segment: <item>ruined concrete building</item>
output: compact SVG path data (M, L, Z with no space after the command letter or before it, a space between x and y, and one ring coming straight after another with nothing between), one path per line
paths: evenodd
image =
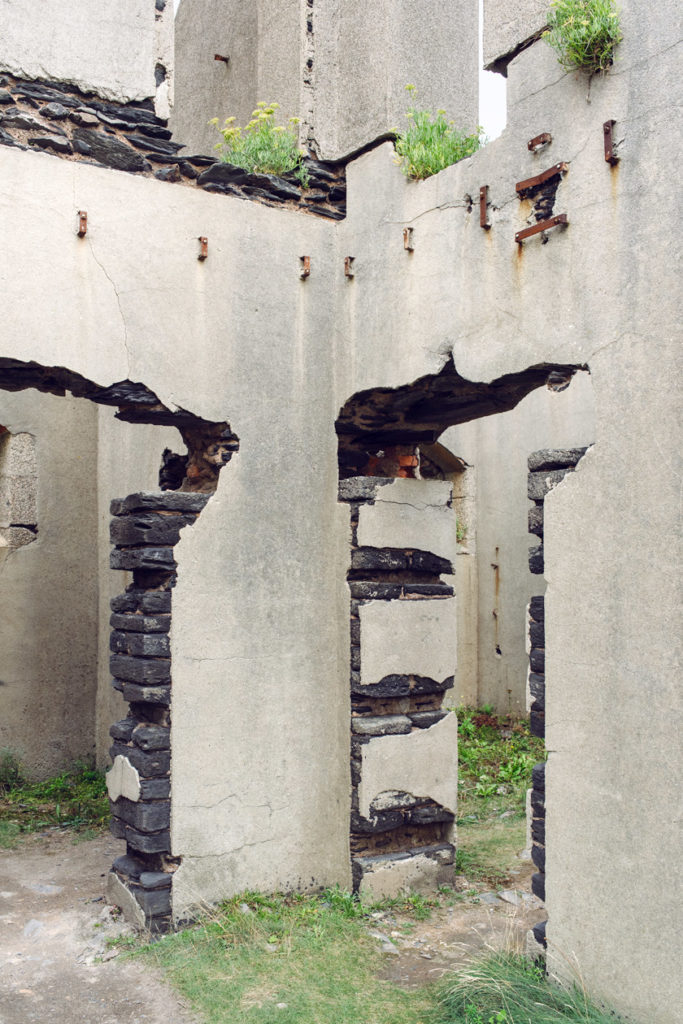
M681 894L674 786L680 763L676 661L677 353L674 263L680 244L671 178L678 160L672 123L680 5L621 0L623 39L614 68L599 78L564 72L540 36L547 8L541 0L485 0L483 61L507 77L508 127L475 155L419 184L401 176L388 132L403 123L406 82L414 82L424 107L443 107L468 129L476 123L478 23L476 0L386 2L183 0L174 23L171 1L0 1L0 346L0 553L1 745L17 752L34 776L46 775L83 756L108 765L114 831L128 846L112 869L110 893L137 920L159 930L190 917L198 904L240 892L340 885L380 894L435 883L453 870L457 784L457 703L481 703L531 714L550 751L546 774L535 772L531 802L538 891L546 895L549 966L559 976L577 966L588 989L636 1021L673 1024L678 1007L676 894ZM257 99L299 115L313 181L306 193L291 179L236 173L214 163L209 117L248 117Z

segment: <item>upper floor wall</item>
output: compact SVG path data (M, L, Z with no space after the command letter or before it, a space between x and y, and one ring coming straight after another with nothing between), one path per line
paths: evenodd
M326 160L346 156L392 129L405 126L406 83L417 86L420 104L433 109L443 107L458 124L471 129L477 122L477 60L478 14L475 0L449 0L446 12L441 0L386 0L369 6L354 0L254 0L248 6L235 0L183 0L177 13L175 38L176 100L172 123L177 137L187 143L189 151L210 152L217 138L206 122L213 117L235 116L241 125L247 122L257 101L279 101L284 115L302 117L301 142Z
M67 4L46 0L0 0L0 69L23 78L68 83L116 102L154 100L158 116L167 118L172 100L173 0L119 0L115 2L72 0Z

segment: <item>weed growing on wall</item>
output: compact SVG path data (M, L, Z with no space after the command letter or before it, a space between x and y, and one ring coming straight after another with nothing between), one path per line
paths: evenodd
M230 117L225 120L223 127L219 127L219 118L214 118L210 122L224 139L214 147L220 152L221 160L251 172L279 175L292 171L304 187L308 186L309 174L303 162L303 152L298 148L296 129L301 120L296 117L289 118L287 127L275 123L275 116L280 104L260 102L253 112L251 121L244 127L236 126L236 117Z
M407 178L422 180L471 155L479 149L482 144L483 129L479 127L470 135L456 128L453 122L447 121L445 110L439 110L435 113L420 110L413 106L405 114L411 123L406 130L398 133L395 143L397 160ZM416 88L409 84L406 88L412 99L416 94Z
M568 70L584 70L590 73L605 72L613 63L615 49L622 38L619 22L619 15L613 0L553 0L548 16L548 30L543 34L546 41L556 50L560 64Z

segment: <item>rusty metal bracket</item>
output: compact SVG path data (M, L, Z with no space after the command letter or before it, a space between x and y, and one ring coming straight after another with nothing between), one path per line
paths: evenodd
M228 64L230 60L230 56L225 56L218 54L214 54L214 60L217 61L223 62L226 64Z
M208 257L208 238L205 236L199 236L198 240L200 244L200 251L197 257L199 261L205 261Z
M552 135L548 132L543 132L527 142L527 146L528 150L535 153L536 152L546 145L550 144L552 141Z
M414 252L413 231L413 227L407 227L403 229L403 241L404 249L409 252Z
M87 231L87 212L79 209L78 213L79 221L79 225L77 233L77 236L82 238L86 235Z
M569 166L566 162L560 162L536 176L517 183L515 186L517 193L522 193L539 186L557 176L561 175L567 171Z
M354 273L352 265L354 261L355 257L350 256L346 256L344 262L344 273L347 278L354 278Z
M489 186L485 185L480 187L479 194L480 220L480 228L490 231L491 225L488 221L488 212L487 208L488 204L488 194Z
M519 245L527 238L539 233L561 225L568 225L568 218L567 214L560 214L539 222L533 226L516 233L515 240Z
M616 155L613 134L613 128L616 122L614 119L610 119L603 123L604 147L605 161L613 166L618 163L620 158Z
M302 266L300 273L300 279L307 279L310 275L310 267L311 265L310 256L301 256L300 259Z

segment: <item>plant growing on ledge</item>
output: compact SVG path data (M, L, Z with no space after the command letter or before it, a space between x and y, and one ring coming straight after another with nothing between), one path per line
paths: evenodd
M479 127L470 135L456 128L453 122L447 121L445 110L438 110L434 116L431 112L410 107L406 115L410 120L410 125L406 130L397 134L395 145L398 163L407 177L417 180L422 180L471 155L479 149L482 144L483 129ZM413 99L417 91L414 85L407 85L406 89Z
M301 120L295 116L288 119L288 127L275 124L275 114L280 104L260 102L247 125L241 128L235 124L236 118L231 116L225 120L223 127L218 127L219 119L214 117L210 122L224 139L214 147L220 151L220 159L251 172L279 175L292 171L304 188L308 186L309 176L303 161L303 152L298 148L296 129Z
M613 0L553 0L548 17L548 30L543 34L546 41L556 50L561 66L568 70L583 70L590 73L605 72L613 63L615 48L623 37L620 29L618 12Z

